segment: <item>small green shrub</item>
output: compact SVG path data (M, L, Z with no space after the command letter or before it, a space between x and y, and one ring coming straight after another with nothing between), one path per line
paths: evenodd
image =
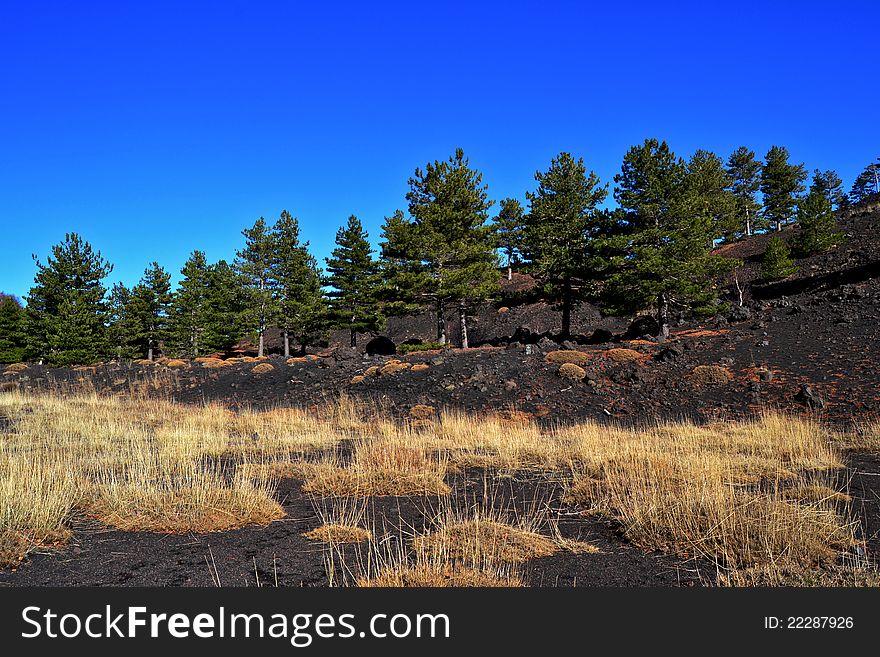
M783 240L777 237L773 237L769 241L762 260L761 270L764 281L774 281L786 278L797 272L798 268L792 260L789 249Z

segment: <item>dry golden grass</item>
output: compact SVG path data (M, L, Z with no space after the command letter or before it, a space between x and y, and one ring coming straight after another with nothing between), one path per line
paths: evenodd
M371 366L364 372L364 376L367 377L378 376L380 372L380 366Z
M647 357L647 355L631 349L625 348L612 348L603 352L606 358L616 363L628 363L638 361Z
M829 501L833 502L848 503L852 501L852 497L827 485L816 483L802 483L795 486L781 490L781 496L788 500L796 500L809 503L820 503Z
M426 451L408 443L409 432L401 431L397 435L398 440L386 438L358 440L355 445L351 462L344 463L334 456L315 463L302 464L301 471L304 480L303 491L325 496L359 497L368 496L410 496L419 495L432 496L448 494L450 489L444 481L447 465L444 457Z
M413 372L421 372L430 369L430 365L423 363L419 363L412 365L411 370Z
M249 524L263 524L284 515L274 498L275 477L251 477L247 465L257 468L274 460L334 445L346 435L333 420L324 421L294 409L232 413L220 406L190 407L159 400L110 398L87 395L69 397L35 396L11 392L0 393L0 412L11 424L0 438L0 561L13 564L31 549L56 543L67 534L68 518L79 512L121 529L178 532L220 531ZM339 409L340 424L345 410Z
M255 366L251 371L255 374L259 375L268 373L274 371L274 366L268 363L262 363Z
M573 363L565 363L560 366L558 373L559 376L566 379L578 381L583 380L586 376L586 371L581 367Z
M196 359L196 362L200 362L203 368L210 369L216 369L231 366L231 363L221 359L215 358L205 358L203 359Z
M545 357L546 362L560 364L574 364L579 366L583 366L589 361L590 357L588 353L572 350L558 350L549 352Z
M354 375L350 381L351 384L354 385L359 383L365 380L365 376L361 375Z
M398 360L391 360L379 369L379 374L384 375L392 375L410 368L411 364L406 362L402 362Z
M729 383L733 377L732 371L724 367L715 365L698 365L692 371L690 377L693 382L703 385L723 385Z
M306 538L327 543L343 544L358 543L371 540L373 536L372 532L364 528L337 524L325 524L303 534Z
M403 565L383 570L371 577L358 578L357 583L359 587L428 588L437 588L444 587L465 588L474 587L483 588L506 587L523 587L522 581L517 575L498 573L492 571L448 564L418 564L416 565Z
M552 555L560 548L550 539L536 532L477 515L470 519L445 523L433 532L417 537L413 542L413 547L417 552L443 556L451 560L472 563L484 560L490 562L497 561L519 563L532 559Z
M20 372L26 370L29 366L25 363L14 363L5 367L4 371L9 372Z
M169 359L161 363L165 366L171 368L184 368L189 366L189 363L187 361L180 359Z
M843 467L825 432L815 423L778 416L767 416L755 422L698 427L680 424L660 426L650 431L616 436L616 445L594 446L594 457L580 460L581 475L570 484L567 499L586 509L605 512L618 519L627 537L639 546L714 559L733 569L768 564L811 567L832 561L854 543L854 528L847 514L835 508L832 498L787 500L782 482L808 475L816 485L832 477L832 469Z
M410 417L416 420L425 420L434 419L437 415L436 409L433 406L421 404L417 404L409 409L409 417Z
M220 406L185 406L146 398L58 397L0 392L0 412L11 424L0 436L0 552L5 563L14 563L28 550L63 539L71 515L84 512L120 529L168 531L217 531L247 524L268 522L282 514L272 495L278 477L296 475L304 480L304 490L323 500L322 524L364 528L362 514L353 500L375 495L445 496L450 489L444 480L449 468L484 467L496 474L527 470L565 482L567 503L614 518L630 541L641 547L712 559L733 572L756 568L783 572L830 567L858 545L847 498L840 490L837 473L843 466L838 447L880 441L880 425L871 425L854 437L841 437L806 419L771 414L746 422L697 426L682 421L630 430L591 423L542 430L526 417L476 417L454 412L431 412L435 421L414 428L415 421L393 422L381 413L345 398L312 411L289 409L232 412ZM426 581L428 570L442 581L457 581L464 568L509 582L516 574L498 572L490 562L516 558L504 550L582 549L537 525L473 510L435 522L433 532L416 540L418 558L377 559L362 581Z

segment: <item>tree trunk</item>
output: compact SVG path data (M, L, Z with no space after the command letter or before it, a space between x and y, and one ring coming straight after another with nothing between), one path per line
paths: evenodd
M467 315L464 301L462 300L459 305L459 312L461 335L461 346L464 350L469 348L467 328Z
M512 268L510 264L508 264L507 271L507 280L510 281L512 280Z
M148 359L149 361L153 361L153 348L151 343L148 348Z
M259 336L258 353L258 358L262 358L264 354L264 337L262 329Z
M571 317L572 295L571 282L567 278L564 283L563 296L562 319L562 331L561 336L564 340L570 337L571 329Z
M660 342L665 341L669 336L669 316L668 299L665 293L661 293L658 298L658 321L659 329L657 337Z
M437 299L437 341L442 345L446 345L446 324L444 314L444 304L442 299Z
M290 343L289 334L287 330L283 330L284 352L284 357L289 359L290 355Z
M751 222L749 212L747 208L746 211L746 234L747 236L751 236Z
M350 328L350 345L352 348L356 348L357 344L357 333L356 329L354 327Z

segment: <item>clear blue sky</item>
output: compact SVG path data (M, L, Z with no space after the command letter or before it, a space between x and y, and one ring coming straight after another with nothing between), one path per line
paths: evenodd
M652 135L665 140L683 157L702 146L725 156L742 143L762 154L774 143L788 146L796 162L839 171L848 190L857 171L880 155L880 19L877 2L594 3L586 2L478 3L124 2L52 3L22 0L0 4L0 290L25 296L35 274L31 254L44 258L67 230L81 233L117 267L109 279L133 284L153 258L176 275L191 249L202 248L211 260L232 259L241 242L240 230L262 215L273 221L285 207L298 217L319 258L329 254L337 227L353 212L363 220L375 244L383 217L405 206L406 181L416 167L447 156L460 145L483 173L492 198L523 197L536 172L562 149L583 157L605 182L617 172L626 148Z

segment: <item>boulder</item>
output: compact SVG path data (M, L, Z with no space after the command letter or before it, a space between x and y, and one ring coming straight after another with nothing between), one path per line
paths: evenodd
M396 352L396 345L391 339L386 336L377 336L369 341L366 345L365 350L367 354L372 356L377 355L394 355Z
M624 339L636 339L645 336L657 336L660 330L659 324L653 316L649 315L640 315L634 319L624 334Z

